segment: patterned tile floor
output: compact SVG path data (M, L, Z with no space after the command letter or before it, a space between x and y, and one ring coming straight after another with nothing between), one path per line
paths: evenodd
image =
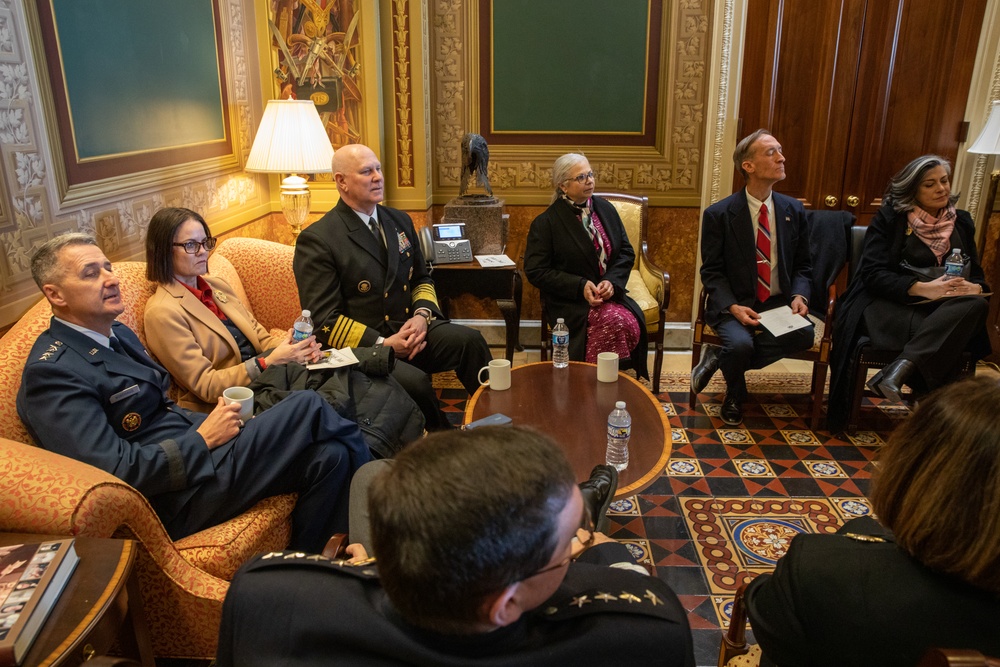
M849 518L871 512L866 496L877 452L895 423L909 411L904 407L868 403L866 414L874 430L860 432L849 438L810 429L807 418L809 402L807 392L808 376L778 372L749 378L752 393L741 428L727 428L717 416L725 389L710 385L693 410L689 410L686 373L668 373L659 398L669 416L674 446L666 471L643 492L612 503L610 535L626 544L640 562L672 586L689 613L697 665L716 665L720 636L728 624L733 593L747 575L769 572L797 532L833 532ZM449 418L460 424L466 396L461 389L438 389Z

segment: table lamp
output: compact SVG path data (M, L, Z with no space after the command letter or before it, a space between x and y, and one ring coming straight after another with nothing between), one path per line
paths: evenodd
M991 155L1000 155L1000 101L993 101L987 121L979 136L967 150L968 153ZM996 165L990 177L990 183L986 200L985 217L979 241L978 253L981 259L987 237L990 220L993 210L998 187L1000 180L1000 165Z
M283 213L294 234L293 246L309 212L310 194L307 181L298 173L330 173L333 150L323 124L313 102L309 100L269 100L253 142L246 168L248 172L273 173L289 173L280 185L280 197Z

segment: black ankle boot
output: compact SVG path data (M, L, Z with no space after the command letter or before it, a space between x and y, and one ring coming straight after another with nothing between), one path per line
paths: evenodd
M869 388L885 398L898 403L901 399L901 389L914 374L916 367L912 362L906 359L896 359L876 375L868 384Z

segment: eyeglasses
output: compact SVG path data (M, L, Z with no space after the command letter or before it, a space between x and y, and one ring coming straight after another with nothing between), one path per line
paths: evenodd
M595 536L595 525L593 520L590 515L590 510L587 508L580 526L574 538L580 542L581 548L576 555L578 555L589 548L594 544ZM544 567L526 578L534 577L544 573L559 569L568 565L574 558L573 550L571 548L571 554L556 564ZM581 541L579 538L579 533L582 529L587 535Z
M203 248L207 251L211 251L216 246L217 240L215 237L209 237L201 241L190 240L183 243L173 243L172 246L182 247L187 254L197 254L200 248Z
M593 171L588 172L584 173L572 178L567 178L566 181L575 181L581 184L585 183L587 180L594 179L595 175Z

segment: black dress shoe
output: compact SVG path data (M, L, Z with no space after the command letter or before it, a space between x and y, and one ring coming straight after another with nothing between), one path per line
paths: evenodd
M743 397L735 393L727 392L720 412L721 419L724 423L731 426L737 426L741 424L743 415L742 410Z
M901 389L915 373L916 367L914 363L906 359L897 359L884 368L869 381L867 386L878 395L894 402L901 401Z
M719 358L720 347L713 345L705 344L702 348L699 362L695 368L691 371L691 387L695 394L700 394L705 388L719 367Z
M618 473L613 467L601 464L594 468L589 479L579 484L580 489L584 504L590 511L590 515L595 523L595 530L606 534L609 526L609 521L607 517L607 511L617 489L618 483Z

